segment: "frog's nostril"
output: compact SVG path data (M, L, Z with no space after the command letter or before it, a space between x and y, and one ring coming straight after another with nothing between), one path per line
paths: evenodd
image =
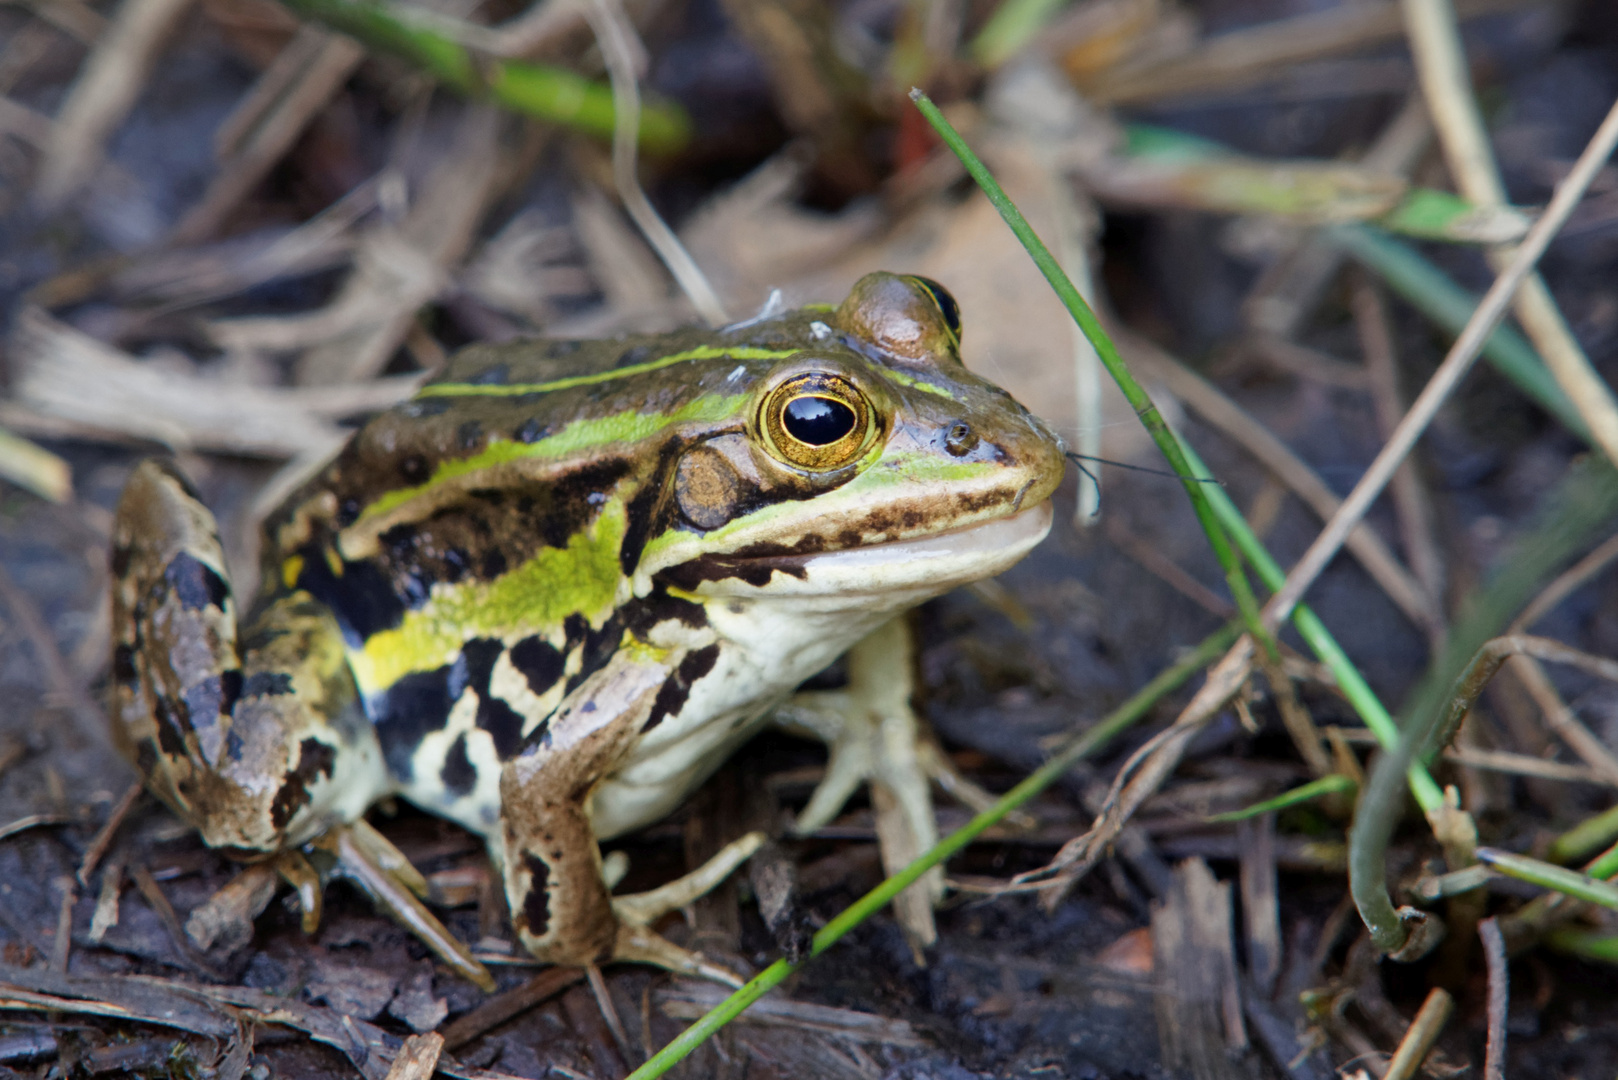
M978 444L978 437L968 424L957 422L946 433L944 442L945 448L950 455L959 457L971 452Z

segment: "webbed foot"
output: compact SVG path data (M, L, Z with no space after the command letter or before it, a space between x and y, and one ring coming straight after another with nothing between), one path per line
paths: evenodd
M709 961L698 953L676 946L649 928L668 913L688 906L720 884L727 876L750 857L767 839L764 833L755 831L729 843L698 869L662 886L640 893L613 897L610 903L618 924L612 959L651 964L679 974L701 976L736 988L744 981L734 973Z
M909 704L913 688L913 641L903 617L889 621L848 651L848 686L841 690L799 692L776 710L773 721L791 732L820 739L829 746L829 759L825 776L798 818L793 830L802 836L830 823L862 781L869 784L884 869L891 876L932 846L938 837L928 780L936 774L946 774L952 783L958 780ZM913 947L923 947L937 940L932 907L944 896L942 868L934 868L895 899L895 912Z

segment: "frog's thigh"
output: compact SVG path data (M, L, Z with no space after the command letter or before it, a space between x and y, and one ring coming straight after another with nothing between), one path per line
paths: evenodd
M524 947L541 959L557 963L583 964L611 958L618 926L600 867L600 857L586 806L595 785L615 768L634 744L673 665L622 651L575 690L550 722L544 736L505 764L500 783L503 824L504 875L513 921Z
M938 841L928 777L935 757L926 729L909 705L913 686L913 642L907 622L900 615L858 642L848 653L848 686L843 690L799 692L775 712L774 720L790 731L818 738L829 745L827 774L798 818L795 829L802 834L830 823L862 781L869 781L884 867L892 875ZM895 906L910 939L920 945L930 944L936 937L931 908L943 894L942 870L937 867L901 895Z
M371 728L359 712L355 688L343 657L341 635L330 613L300 593L280 600L243 635L248 647L238 650L235 608L212 516L177 472L150 460L134 470L114 522L114 732L152 790L199 830L211 846L270 852L303 842L330 824L359 816L384 779Z

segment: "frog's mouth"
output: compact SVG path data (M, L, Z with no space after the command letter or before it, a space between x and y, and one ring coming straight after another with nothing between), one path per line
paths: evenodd
M711 557L705 567L703 591L709 594L756 595L760 592L836 596L912 593L936 595L962 584L998 574L1017 562L1048 533L1054 514L1048 500L1016 514L927 536L817 553Z

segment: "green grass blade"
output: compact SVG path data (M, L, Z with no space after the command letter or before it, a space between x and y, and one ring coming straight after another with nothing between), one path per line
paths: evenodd
M1614 910L1618 910L1618 886L1582 873L1525 856L1480 846L1476 853L1479 861L1504 875Z
M1287 808L1325 795L1355 790L1358 786L1354 778L1341 774L1329 774L1268 799L1241 809L1209 816L1205 820L1211 823L1235 822L1249 819L1267 813Z
M419 67L448 88L470 97L489 96L506 108L604 138L612 137L615 116L610 85L588 79L569 69L553 65L489 58L476 60L464 45L398 16L384 4L369 0L283 0L286 6L337 31L352 36L371 49L396 55ZM640 145L649 152L669 152L683 147L690 139L690 122L683 109L670 102L643 98L639 128Z
M976 154L924 93L913 88L909 96L936 132L958 158L1021 243L1096 352L1166 460L1180 478L1198 520L1225 575L1228 586L1250 634L1272 655L1279 655L1271 635L1261 625L1253 592L1237 557L1214 514L1200 482L1191 471L1178 442L1149 396L1132 376L1095 314L1049 251Z

